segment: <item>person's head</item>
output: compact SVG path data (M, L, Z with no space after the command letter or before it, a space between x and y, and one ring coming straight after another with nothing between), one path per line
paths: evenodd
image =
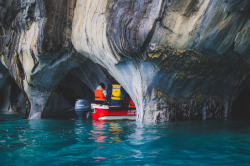
M119 84L116 80L112 80L112 84Z
M99 83L99 87L100 85L104 90L105 88L105 87L104 83Z

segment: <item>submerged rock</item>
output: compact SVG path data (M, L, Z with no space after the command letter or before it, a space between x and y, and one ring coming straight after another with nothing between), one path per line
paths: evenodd
M24 93L27 108L30 112L28 118L41 118L43 112L54 110L70 109L76 96L83 98L91 98L91 96L85 95L85 91L93 91L99 82L103 82L107 85L115 78L125 89L135 102L138 114L137 121L162 121L192 119L205 119L226 118L230 116L231 107L233 102L237 97L249 84L250 63L249 48L250 4L248 0L237 1L211 0L206 1L200 0L175 1L151 0L140 1L108 0L40 0L10 1L0 1L1 14L0 19L0 40L1 60L6 66L19 87ZM75 87L71 88L74 83Z

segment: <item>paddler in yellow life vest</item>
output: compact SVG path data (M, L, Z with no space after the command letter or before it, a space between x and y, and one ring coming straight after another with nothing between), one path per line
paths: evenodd
M117 84L112 84L112 88L108 90L107 97L106 95L106 100L109 101L109 105L116 106L123 106L121 105L125 102L126 94L125 90L123 89L121 85Z
M97 87L94 92L95 96L95 103L97 103L101 104L105 102L106 100L107 91L105 89L105 85L102 83L100 83Z

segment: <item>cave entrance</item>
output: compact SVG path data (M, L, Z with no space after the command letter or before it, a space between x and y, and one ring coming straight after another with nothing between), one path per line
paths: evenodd
M93 95L93 91L77 77L75 76L71 73L69 73L60 83L51 94L46 105L42 115L42 118L70 118L75 117L74 106L77 99L81 99L92 100L94 96Z
M114 79L105 69L89 60L88 59L85 63L74 69L69 72L62 81L58 84L50 95L42 114L42 118L71 118L76 117L74 109L76 100L79 99L85 99L90 101L94 101L94 91L99 83L104 83L108 89L108 86Z
M74 69L69 72L66 76L55 88L50 94L49 98L45 106L42 114L42 118L71 118L76 117L74 109L77 99L83 99L91 101L91 102L95 100L94 96L94 92L100 83L103 83L105 86L107 91L112 88L112 83L118 82L110 75L106 69L97 64L96 64L89 60L88 59L85 63ZM126 97L128 94L124 89Z
M104 69L96 64L89 62L91 65L87 68L87 64L71 71L67 75L57 86L50 95L42 114L42 118L71 118L77 117L75 111L74 112L75 102L79 99L83 99L88 100L92 103L95 99L94 94L95 89L97 88L100 83L104 83L106 91L112 88L112 83L117 83L117 81ZM129 94L124 89L126 98Z
M246 89L243 89L239 95L235 100L232 105L231 118L234 119L250 119L250 92L249 88L244 88Z
M2 85L0 92L0 112L10 112L21 113L25 113L26 104L26 100L23 92L18 86L14 80L10 77L8 77L5 81L4 85Z

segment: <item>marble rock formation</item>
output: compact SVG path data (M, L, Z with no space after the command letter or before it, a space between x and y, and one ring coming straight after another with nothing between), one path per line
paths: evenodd
M28 118L40 118L45 105L46 104L52 89L66 76L69 70L77 66L73 61L67 61L75 53L71 47L70 36L70 20L73 16L72 15L74 4L64 5L65 1L44 1L40 0L14 1L15 0L8 1L2 0L0 4L1 6L1 28L2 35L1 42L1 60L8 67L10 75L14 78L19 87L24 91L28 99L26 107L31 111Z
M180 119L196 119L225 118L229 116L232 102L249 82L249 20L250 3L246 0L240 1L206 0L189 0L185 1L175 0L154 0L136 1L112 0L93 1L78 0L74 13L72 33L72 42L75 49L95 62L103 66L128 92L136 103L139 121L162 121Z
M0 45L1 61L8 69L9 73L26 97L26 107L29 111L29 118L41 118L43 112L47 112L51 110L72 109L73 100L78 97L92 98L82 93L89 91L93 91L99 82L109 83L114 78L123 86L135 102L138 114L137 121L163 121L189 119L204 119L227 118L230 114L233 101L240 95L242 91L249 90L250 47L249 30L250 4L248 0L237 1L233 0L153 0L43 0L0 0ZM61 101L66 105L60 105Z

